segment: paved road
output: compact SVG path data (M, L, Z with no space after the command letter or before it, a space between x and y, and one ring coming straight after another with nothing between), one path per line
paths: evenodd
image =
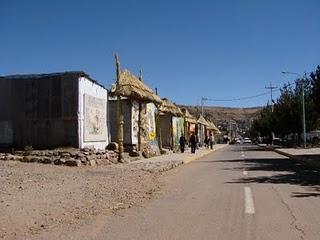
M99 235L97 239L181 239L215 239L219 240L240 239L274 240L285 239L320 239L320 174L297 164L275 153L263 150L253 146L230 146L212 154L172 171L166 179L167 185L162 193L142 207L124 210L109 218L103 230Z

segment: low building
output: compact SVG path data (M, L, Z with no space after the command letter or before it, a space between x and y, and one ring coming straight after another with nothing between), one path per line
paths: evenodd
M36 149L40 149L60 147L71 147L82 148L90 146L99 149L104 149L109 142L108 136L107 113L107 104L108 92L104 87L85 73L81 71L68 72L45 74L20 75L4 76L0 76L0 145L8 147L13 147L22 148L28 145Z
M207 136L208 136L212 135L214 138L214 139L219 135L222 133L220 131L212 121L207 120L207 121L209 125L207 128Z
M159 109L159 125L161 141L161 147L164 148L170 149L174 151L178 151L179 147L179 142L180 138L184 133L184 118L182 113L180 109L176 105L165 98L163 98L162 103Z
M204 146L204 144L206 137L208 137L207 133L207 129L209 126L209 124L205 118L204 118L201 114L197 120L196 133L198 138L198 142L200 147Z
M142 77L139 78L131 74L127 69L119 72L119 83L114 85L111 92L109 100L110 116L111 138L113 142L118 142L117 97L117 93L121 100L120 103L124 117L123 134L123 138L124 151L128 152L141 151L145 157L156 155L160 153L159 148L156 129L156 123L157 105L161 103L161 99L146 85L143 82Z
M184 119L184 134L187 141L188 143L190 138L190 137L192 133L195 134L196 132L197 119L192 115L189 112L186 108L182 108L184 109L181 109L183 113Z

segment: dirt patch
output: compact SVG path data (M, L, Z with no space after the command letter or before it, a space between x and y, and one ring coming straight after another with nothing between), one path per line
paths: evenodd
M0 239L22 239L31 238L45 231L49 232L60 226L69 226L73 228L91 218L103 214L108 214L113 211L142 204L147 199L151 198L153 192L158 191L161 184L159 180L160 172L171 168L177 165L169 163L162 167L157 164L153 167L149 163L147 167L143 164L119 164L106 166L71 168L61 166L47 165L36 163L26 163L14 161L0 161Z

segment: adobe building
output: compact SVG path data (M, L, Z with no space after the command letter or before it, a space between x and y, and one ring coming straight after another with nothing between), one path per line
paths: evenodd
M207 136L208 138L207 131L207 130L210 124L207 121L201 114L197 120L196 131L196 132L198 139L199 145L200 147L204 146L204 143Z
M123 141L124 151L130 153L137 152L141 152L145 157L149 157L160 154L160 151L158 142L156 126L157 106L161 103L161 99L143 82L142 76L138 77L134 75L127 70L119 70L119 82L114 84L109 97L110 125L111 140L114 142L118 142L118 135L117 102L117 97L120 96L120 103L124 118L123 129Z
M183 114L179 107L178 107L173 103L166 98L163 98L161 106L159 108L159 125L161 141L161 147L172 150L176 153L179 149L179 141L181 136L185 134L184 131L184 119Z
M107 107L108 92L104 87L85 73L81 71L67 72L43 74L0 76L0 145L3 147L12 147L23 148L28 145L32 146L35 149L41 149L61 147L74 147L78 148L91 147L98 149L104 149L109 142L108 136Z
M186 108L183 108L181 109L184 117L184 134L187 141L188 143L190 139L190 137L191 135L196 133L196 131L197 119L192 115L190 113Z

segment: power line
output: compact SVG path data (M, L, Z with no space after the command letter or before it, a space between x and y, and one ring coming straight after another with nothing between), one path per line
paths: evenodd
M255 95L249 96L236 98L230 99L217 99L205 98L202 100L211 101L223 102L234 101L238 101L251 99L263 96L270 94L270 91L262 93Z
M216 99L203 97L201 98L201 102L207 101L224 102L230 102L235 101L248 100L271 94L276 91L272 91L276 89L279 91L282 89L277 87L276 87L272 85L269 87L265 87L266 89L270 89L270 91L265 92L258 94L255 95L242 97L229 99ZM295 82L291 83L289 82L288 84L284 84L284 87L288 87L293 85L296 84Z

